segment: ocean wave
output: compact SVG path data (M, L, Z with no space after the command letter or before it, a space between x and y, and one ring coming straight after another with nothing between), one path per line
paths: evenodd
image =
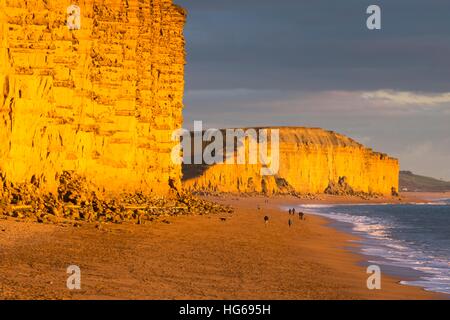
M337 205L331 204L305 204L300 206L303 208L311 209L318 208L330 208L335 206Z
M445 201L445 199L442 199L438 201L422 202L409 202L395 203L397 204L383 202L377 203L376 202L370 203L352 203L318 204L302 204L298 205L299 208L310 209L317 209L337 207L346 207L350 206L355 207L359 206L363 207L368 206L390 206L394 205L399 206L450 206L450 199L446 199L449 201Z
M420 286L427 290L437 292L450 294L450 263L447 256L444 258L435 256L433 253L423 251L412 243L397 239L393 235L401 229L406 230L409 226L401 226L385 217L375 217L363 215L358 215L341 212L339 210L340 205L301 205L297 209L307 213L322 216L337 221L348 224L354 233L363 236L361 251L364 254L371 257L381 257L384 261L374 261L382 265L389 265L394 267L409 268L423 274L418 280L403 281L404 284L416 286Z
M449 206L450 204L450 203L442 201L433 201L431 202L420 202L406 203L408 205L427 206Z
M450 281L449 277L444 280L438 280L435 278L424 277L423 280L409 281L400 281L401 284L406 285L422 287L423 288L427 291L429 291L441 293L450 294Z

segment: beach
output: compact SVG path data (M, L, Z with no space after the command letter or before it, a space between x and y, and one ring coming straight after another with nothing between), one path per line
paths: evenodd
M0 299L7 299L439 299L447 296L424 291L422 288L400 285L398 279L382 274L382 290L368 290L366 284L368 275L360 263L364 257L348 249L354 236L329 227L326 219L308 214L305 222L292 218L293 226L288 226L288 214L280 210L281 205L297 204L304 201L328 201L332 199L306 200L290 197L277 197L273 198L220 196L208 199L232 205L235 209L234 214L167 217L167 223L157 222L143 225L105 224L99 229L93 224L82 223L79 228L26 222L17 222L12 219L0 220ZM81 290L68 290L66 286L67 268L72 264L81 268ZM266 215L270 218L268 224L263 223ZM354 198L345 201L361 201ZM338 202L346 199L334 198Z

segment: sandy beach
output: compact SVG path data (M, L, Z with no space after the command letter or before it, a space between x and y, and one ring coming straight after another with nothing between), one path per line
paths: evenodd
M382 275L382 290L369 291L366 286L367 275L366 270L358 265L363 257L347 250L352 236L335 230L327 226L327 221L321 217L308 216L306 221L295 220L292 228L288 227L288 215L278 209L281 204L298 204L300 199L287 197L270 199L260 197L250 198L238 198L230 196L210 199L223 203L231 204L237 210L231 215L209 215L174 217L168 218L170 223L154 223L143 225L118 225L108 224L99 229L93 224L82 224L79 228L21 222L10 219L0 221L0 299L7 299L439 299L445 296L427 292L419 288L400 285L398 279ZM66 288L66 268L70 265L78 265L81 269L81 290L71 291ZM315 201L341 201L345 199L334 198ZM266 214L271 218L266 226L263 219Z

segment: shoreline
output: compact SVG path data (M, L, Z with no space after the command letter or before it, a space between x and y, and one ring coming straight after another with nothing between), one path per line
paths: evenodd
M337 220L314 212L314 208L310 208L310 212L306 213L308 216L324 220L325 226L348 236L347 245L343 247L350 253L359 257L358 266L367 268L370 259L375 259L383 261L381 264L386 275L392 280L404 287L417 288L424 292L435 296L431 299L442 299L446 300L450 299L450 294L428 290L422 286L403 283L417 280L426 273L407 267L393 266L388 264L388 260L384 257L367 254L361 251L363 244L369 241L365 234L359 234L351 229L355 226L350 223ZM420 204L433 203L438 200L450 199L450 192L412 192L408 193L403 193L400 198L382 197L371 199L364 199L356 197L320 195L315 199L311 199L299 198L291 196L279 196L272 199L279 208L286 207L285 212L289 206L296 207L303 205L331 206L340 205L363 205Z
M382 275L382 290L369 291L366 284L368 276L365 269L359 264L365 258L349 249L356 248L357 244L349 242L358 238L332 228L323 217L309 216L304 223L296 220L290 229L287 223L288 215L280 210L281 205L299 204L299 198L275 198L254 197L250 198L222 197L218 198L209 197L206 199L233 205L235 212L230 214L167 217L168 223L152 223L143 225L105 224L99 230L92 224L84 223L78 228L14 221L14 219L0 220L0 299L198 299L275 300L330 299L334 300L375 299L446 299L444 295L427 292L421 288L401 285L395 277ZM82 273L81 291L71 291L66 288L67 273L65 268L74 264L79 265ZM269 224L265 226L263 218L266 214L270 216Z

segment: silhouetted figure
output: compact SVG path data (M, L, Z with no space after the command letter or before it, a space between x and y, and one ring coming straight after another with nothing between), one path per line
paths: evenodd
M299 212L299 219L302 220L304 219L304 213L303 212Z
M267 216L265 216L264 219L266 225L267 225L269 221L269 217Z
M292 213L292 211L293 210L289 209L289 215L293 214Z
M295 215L296 211L294 207L292 210L293 215Z
M291 219L289 219L288 222L289 227L291 227L293 223Z
M179 199L181 197L175 181L173 178L169 178L169 182L168 180L169 186L170 188L175 191Z

